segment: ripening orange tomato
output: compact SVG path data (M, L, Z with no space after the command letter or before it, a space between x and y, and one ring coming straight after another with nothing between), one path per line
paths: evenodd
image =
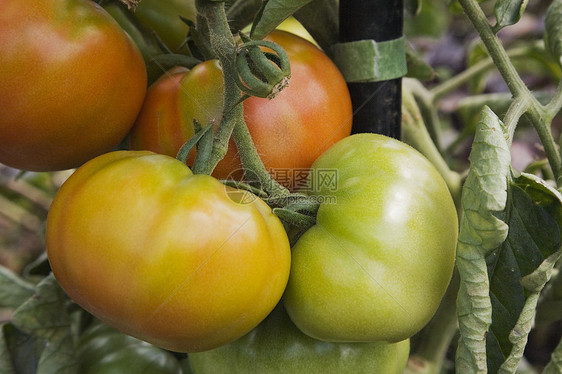
M289 187L295 187L293 177L299 172L306 171L318 156L339 140L351 134L352 108L347 85L338 69L323 51L305 39L290 33L276 30L266 38L279 44L288 53L291 69L291 78L288 86L272 99L252 97L244 101L244 116L253 140L265 166L279 182ZM185 141L193 136L193 119L204 125L212 122L218 124L222 119L224 82L220 65L217 60L208 60L190 70L179 68L173 69L163 76L149 88L143 107L131 132L131 147L138 150L145 149L174 156ZM242 167L236 147L232 140L227 154L212 174L219 178L226 178ZM192 155L188 162L194 161Z

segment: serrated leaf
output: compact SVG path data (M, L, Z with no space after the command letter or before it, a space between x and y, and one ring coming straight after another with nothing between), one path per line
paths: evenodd
M14 311L12 321L16 327L33 337L47 342L39 360L37 374L75 374L77 366L74 357L74 348L71 336L71 320L66 308L69 299L51 274L42 280L36 287L35 294L27 301Z
M34 284L26 281L19 277L10 270L4 267L0 266L0 306L14 308L18 307L30 297L34 294Z
M490 294L492 302L492 324L487 335L488 371L495 374L502 366L509 367L520 360L521 356L515 353L522 349L521 342L526 343L526 339L534 318L536 300L539 292L545 284L541 281L537 286L524 288L522 280L540 268L544 261L560 249L560 229L556 221L546 209L537 204L520 188L514 184L509 187L510 191L503 220L509 225L509 233L503 244L486 257L490 282ZM511 363L504 363L509 356ZM530 304L533 305L532 310L528 310ZM528 298L531 291L532 299Z
M493 29L497 32L502 28L517 23L520 19L526 8L528 0L498 0L495 5L495 10L496 24Z
M258 14L257 18L252 27L251 35L253 39L262 39L272 31L287 18L292 15L298 10L312 1L313 0L265 0L262 8Z
M553 57L562 65L562 0L554 0L549 7L545 16L545 29L544 38L546 47Z
M463 188L462 199L462 215L457 252L457 264L461 280L457 301L457 313L459 322L460 336L456 357L456 371L464 373L485 373L487 369L486 358L486 335L492 320L492 305L489 294L489 282L487 271L486 256L499 247L507 237L508 228L505 222L496 217L496 213L504 211L507 199L507 183L510 172L510 153L503 125L499 118L486 106L482 113L476 132L470 156L470 169Z

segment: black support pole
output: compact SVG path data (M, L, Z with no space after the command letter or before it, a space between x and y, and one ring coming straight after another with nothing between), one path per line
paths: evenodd
M400 139L401 109L401 78L391 79L391 80L375 82L348 83L351 95L354 110L353 125L353 133L369 132L382 134ZM403 36L403 0L340 0L340 42L348 42L362 40L373 40L380 42L397 39Z

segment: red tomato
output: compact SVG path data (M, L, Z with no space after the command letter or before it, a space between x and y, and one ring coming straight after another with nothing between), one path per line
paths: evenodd
M329 58L317 47L300 37L283 31L275 31L267 38L282 46L289 56L291 67L291 79L288 87L271 100L262 98L252 97L244 101L245 119L257 149L266 167L278 181L289 187L294 187L293 178L303 174L318 156L339 140L351 134L352 110L348 88L340 72ZM202 125L212 122L219 124L222 118L224 85L221 68L217 61L206 61L190 71L174 70L165 75L149 89L143 108L131 133L131 148L136 149L146 149L174 156L184 142L193 135L193 120L197 119ZM228 153L215 170L213 175L219 178L226 178L241 166L235 145L231 141Z
M141 54L128 36L104 10L94 2L85 0L49 0L35 1L3 0L0 4L0 162L16 168L39 171L66 169L76 167L88 160L117 146L129 131L140 109L146 90L146 70Z

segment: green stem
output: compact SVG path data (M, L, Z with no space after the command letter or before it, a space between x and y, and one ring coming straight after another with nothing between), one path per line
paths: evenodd
M546 119L549 123L557 115L562 108L562 80L560 80L556 92L549 103L544 107Z
M402 140L422 153L435 167L439 172L445 181L447 185L459 212L460 212L461 179L459 174L451 170L431 138L423 120L423 117L419 109L417 102L409 88L410 81L405 79L403 83L402 98Z
M540 138L555 177L558 178L560 172L561 160L558 148L551 134L549 123L544 119L545 111L543 107L528 89L516 70L503 46L501 42L494 32L484 13L476 0L459 0L466 14L478 32L487 50L495 65L501 74L514 98L524 97L530 104L528 114Z
M269 173L266 169L256 149L245 122L241 119L234 128L233 137L243 165L245 170L251 170L253 174L257 177L261 188L267 192L269 196L268 201L273 205L282 206L284 201L291 195L290 191L276 181Z
M404 78L403 81L408 87L412 94L415 98L423 118L429 134L435 146L440 153L443 153L441 149L440 134L441 125L437 109L436 100L435 95L426 88L419 80L407 78Z
M476 76L494 68L494 61L490 58L486 58L471 66L462 72L452 77L437 85L430 90L429 91L432 96L432 100L435 102L464 85L470 82ZM530 49L526 46L517 48L507 51L507 54L510 59L514 59L527 57Z
M527 96L523 96L513 100L506 113L503 120L504 124L507 128L508 133L509 137L508 140L508 144L510 147L513 140L515 130L519 121L520 117L524 115L531 107L532 104L528 101Z
M208 35L209 42L217 56L223 68L225 97L224 95L224 108L232 108L223 113L222 121L215 134L212 151L209 159L200 159L200 163L193 167L202 173L209 174L213 171L217 164L226 154L230 137L232 133L238 118L243 117L243 110L241 105L233 105L241 100L242 94L235 82L234 75L236 72L234 68L234 59L236 44L228 24L224 7L224 3L204 0L197 0L196 5L198 13L198 25L204 30L198 30L203 34Z
M208 160L202 160L203 166L196 169L209 175L226 153L230 137L233 137L244 169L251 171L252 175L256 176L260 185L269 194L268 201L271 205L284 206L286 201L290 201L291 192L275 180L266 169L257 151L244 119L242 100L245 95L237 85L238 74L235 63L236 49L236 44L228 23L223 2L219 2L204 0L197 0L196 5L201 22L206 28L200 32L207 32L211 47L222 65L224 80L224 109L223 118L215 134L212 151Z

